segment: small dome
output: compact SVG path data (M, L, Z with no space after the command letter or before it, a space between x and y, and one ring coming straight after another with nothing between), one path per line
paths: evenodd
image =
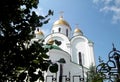
M54 42L54 40L53 39L49 39L47 43L49 44L53 44Z
M70 27L70 25L62 18L64 17L60 17L59 20L58 20L55 22L54 22L53 26L58 25L64 25Z
M37 39L43 39L44 37L44 35L42 31L38 29L36 30L35 31L35 35Z
M78 28L77 27L74 31L74 32L73 36L82 35L83 35L83 32Z
M74 31L74 33L76 33L83 32L78 28L76 28Z
M36 34L40 35L44 35L42 31L40 30L36 30L35 33Z

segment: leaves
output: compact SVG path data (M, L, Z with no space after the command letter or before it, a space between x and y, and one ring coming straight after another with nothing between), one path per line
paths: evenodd
M49 50L48 48L44 48L44 45L42 41L41 43L37 42L31 43L31 39L33 38L32 31L33 33L36 28L36 27L40 27L48 23L50 19L49 16L53 15L53 11L49 10L47 15L45 16L37 15L33 8L37 8L37 6L39 2L39 0L10 0L12 1L6 0L2 0L0 3L0 43L0 82L4 82L5 79L10 79L13 81L23 82L24 79L27 78L27 75L31 77L30 81L33 82L39 78L42 80L43 80L43 76L41 73L41 71L47 71L50 64L50 61L48 60L49 56L46 54ZM37 71L38 67L41 70ZM37 72L38 74L34 73Z
M103 82L103 77L101 77L102 74L96 72L96 67L92 65L91 65L88 72L87 73L87 81L90 82Z
M19 75L18 80L23 81L26 77L27 73L23 72Z
M55 73L58 71L58 64L56 63L52 64L51 65L49 68L50 72Z
M50 10L48 11L48 15L53 15L54 12Z

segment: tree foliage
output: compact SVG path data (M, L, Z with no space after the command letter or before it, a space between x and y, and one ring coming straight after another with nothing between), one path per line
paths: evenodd
M97 73L96 71L96 67L92 65L91 65L88 72L87 73L87 82L103 82L103 78L101 73Z
M34 42L34 43L30 45L30 41L33 37L33 33L35 29L35 27L42 27L42 25L48 23L49 19L50 20L49 16L52 15L53 15L53 11L49 10L47 15L45 16L37 15L35 11L32 9L34 8L36 9L39 2L39 0L2 0L0 3L0 82L4 82L6 80L21 82L24 82L25 79L31 81L29 82L33 82L35 81L39 78L40 80L44 80L43 79L42 71L46 71L47 70L49 65L52 64L50 60L47 59L50 57L48 57L46 53L47 53L49 49L48 48L44 48L44 44L41 42L42 43ZM25 78L28 77L29 77L29 79ZM39 67L39 71L38 69ZM35 73L36 72L38 73Z

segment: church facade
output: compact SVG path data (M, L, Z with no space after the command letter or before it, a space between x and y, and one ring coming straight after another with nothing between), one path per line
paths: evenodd
M45 75L45 82L85 82L87 77L87 71L89 71L90 64L91 65L95 65L94 52L93 46L93 42L89 41L89 39L85 37L82 31L77 27L75 28L73 34L71 27L68 22L64 20L63 16L60 16L60 18L54 22L51 31L51 33L45 37L44 36L43 32L39 31L41 30L36 30L35 32L37 40L38 39L44 39L45 41L45 43L50 43L48 44L57 45L53 43L56 40L61 42L61 45L57 47L59 47L60 48L55 48L49 51L49 53L48 53L52 62L56 62L61 59L64 59L65 61L65 63L58 63L58 68L59 68L57 73L51 73L48 69L48 71Z

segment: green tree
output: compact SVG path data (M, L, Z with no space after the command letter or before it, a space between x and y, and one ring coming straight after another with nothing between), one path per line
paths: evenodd
M103 82L103 77L101 77L102 74L96 72L96 67L92 65L91 65L88 72L87 73L87 82Z
M36 9L39 2L39 0L2 0L0 3L0 82L4 82L6 80L21 82L25 82L23 81L28 75L29 77L29 81L32 82L36 81L38 79L43 80L43 78L42 71L46 71L51 63L51 61L47 59L49 58L46 53L47 53L49 49L44 47L44 45L41 41L41 43L35 42L34 43L30 45L30 41L33 37L33 33L35 29L35 27L42 27L42 25L48 23L49 19L50 20L49 16L52 15L53 15L53 11L49 10L47 15L45 16L37 15L35 11L34 13L34 9ZM37 71L39 73L34 73ZM39 67L39 70L35 70L38 69ZM28 80L27 78L26 80Z

